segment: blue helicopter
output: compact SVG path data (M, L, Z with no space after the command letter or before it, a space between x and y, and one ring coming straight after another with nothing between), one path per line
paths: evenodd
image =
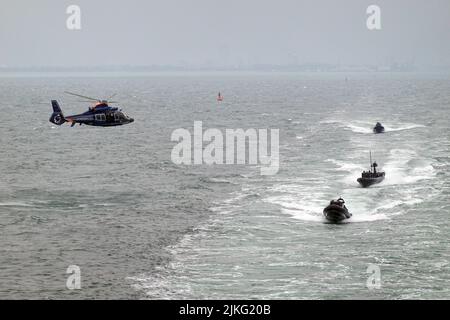
M64 93L83 98L88 100L83 102L95 103L89 110L81 114L69 116L64 116L60 107L56 100L51 101L53 109L53 112L49 120L52 124L61 125L66 122L71 123L71 127L75 126L75 124L97 126L105 127L125 125L134 122L134 119L127 116L119 109L115 107L110 107L107 103L117 103L114 101L102 100L81 95L75 93L67 92ZM114 95L108 99L111 99Z

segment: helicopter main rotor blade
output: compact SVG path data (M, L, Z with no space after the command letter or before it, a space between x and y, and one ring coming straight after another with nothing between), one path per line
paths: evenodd
M100 100L96 101L88 100L77 100L77 102L90 103L94 103L94 104L98 102L98 103L102 103L104 102L108 104L109 103L120 103L117 101L112 101Z
M74 93L66 91L64 92L67 94L68 94L79 97L87 99L94 101L100 101L99 99L86 96L81 95Z
M108 101L117 95L117 93L114 93L114 94L107 98L106 100Z

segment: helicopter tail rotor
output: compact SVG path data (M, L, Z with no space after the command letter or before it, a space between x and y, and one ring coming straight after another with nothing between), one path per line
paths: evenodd
M49 120L50 122L55 124L57 125L61 125L66 122L66 119L65 119L61 109L58 102L55 100L50 101L52 102L53 112Z

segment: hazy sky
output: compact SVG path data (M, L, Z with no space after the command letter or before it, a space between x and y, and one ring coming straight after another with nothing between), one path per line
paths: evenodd
M365 64L388 64L392 62L413 62L419 65L450 65L450 0L440 0L246 0L128 0L124 1L90 0L0 0L0 66L66 66L183 64L221 66L256 64L320 63ZM381 7L382 31L369 31L366 26L366 9L371 3ZM82 29L78 31L71 31L66 28L66 8L72 4L80 5Z

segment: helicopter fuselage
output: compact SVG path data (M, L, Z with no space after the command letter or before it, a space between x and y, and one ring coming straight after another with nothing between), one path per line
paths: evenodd
M84 113L77 115L68 116L65 118L67 122L72 122L72 124L76 123L94 126L117 126L126 124L134 122L134 119L128 117L122 112L118 108L114 108L107 106L105 107L97 107Z

